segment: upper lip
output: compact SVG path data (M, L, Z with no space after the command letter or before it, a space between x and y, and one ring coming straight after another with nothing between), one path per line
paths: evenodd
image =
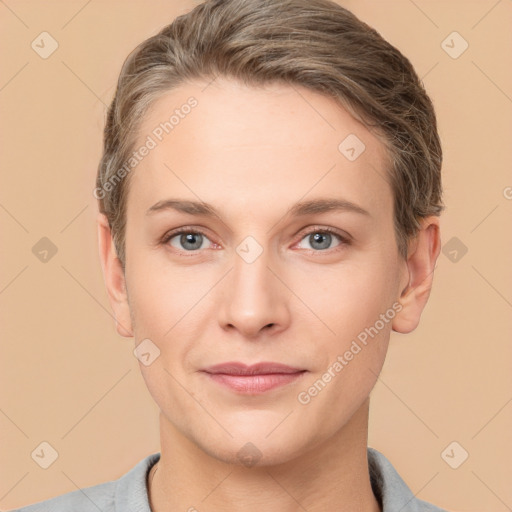
M262 362L251 365L247 365L240 362L227 362L211 366L202 370L211 374L247 375L276 374L288 374L297 373L306 370L274 362Z

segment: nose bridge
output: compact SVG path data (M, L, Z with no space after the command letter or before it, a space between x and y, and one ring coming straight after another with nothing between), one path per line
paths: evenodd
M269 249L260 245L251 237L247 237L236 249L236 253L233 254L233 269L226 284L225 298L219 320L224 327L231 326L237 329L245 336L253 336L267 326L272 325L274 330L284 325L287 320L286 294L282 285L271 270L272 266L272 257Z

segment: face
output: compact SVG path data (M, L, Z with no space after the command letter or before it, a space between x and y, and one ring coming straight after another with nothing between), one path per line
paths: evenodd
M164 94L151 108L141 126L137 148L152 140L154 144L132 173L127 203L126 272L129 317L122 320L132 328L137 346L145 339L152 363L139 365L149 390L170 427L219 460L235 461L241 448L249 442L257 448L261 464L287 461L336 435L365 403L384 361L391 329L399 316L400 292L408 280L406 263L399 257L393 225L393 195L385 178L386 154L381 141L331 99L302 88L279 85L254 88L219 79L210 84L190 84ZM205 372L212 366L235 361L247 365L263 362L281 363L295 370L294 374L235 377ZM178 108L172 129L161 127ZM213 214L191 203L208 204ZM196 102L192 108L183 107L192 96Z

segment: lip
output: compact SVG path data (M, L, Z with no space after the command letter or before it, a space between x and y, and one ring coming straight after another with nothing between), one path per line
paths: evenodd
M290 374L304 371L304 369L293 367L279 363L273 362L262 362L250 365L239 362L225 362L209 367L203 370L204 371L211 374L220 374L244 376L250 376L266 374Z
M228 362L212 366L202 370L211 379L216 382L229 388L234 391L245 394L260 394L285 385L290 383L300 378L307 370L273 362L264 362L248 365L238 362Z

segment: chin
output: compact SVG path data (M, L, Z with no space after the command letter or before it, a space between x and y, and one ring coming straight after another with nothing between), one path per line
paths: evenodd
M225 436L221 439L203 439L202 443L197 443L204 452L222 462L248 468L272 466L288 462L308 451L315 442L315 438L310 440L304 431L299 431L295 428L287 428L274 421L269 429L267 424L260 425L260 428L256 428L252 425L246 428L228 429L233 437Z

